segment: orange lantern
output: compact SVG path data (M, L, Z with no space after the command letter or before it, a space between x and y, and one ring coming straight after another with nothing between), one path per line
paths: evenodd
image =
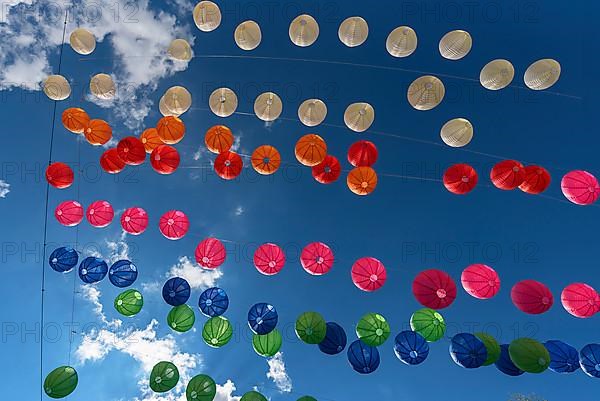
M97 146L103 145L107 143L112 137L112 129L110 125L105 121L100 119L92 119L87 125L84 130L84 134L87 141L91 144Z
M73 133L79 134L83 133L85 126L90 122L90 118L84 110L80 108L67 108L62 114L62 123L66 129Z
M167 116L160 119L156 127L158 135L164 144L170 144L168 145L176 144L182 140L184 136L185 132L185 126L182 120L177 117L173 116Z
M349 189L354 193L358 195L367 195L373 192L377 185L378 179L375 170L370 167L359 167L350 171L347 178L347 184Z
M296 144L295 149L295 154L298 161L302 164L309 167L316 166L324 160L327 154L327 146L324 140L319 136L315 134L309 134L300 138Z
M149 128L144 131L140 137L140 139L144 146L146 153L150 154L157 147L164 144L164 143L159 136L156 128Z
M205 136L205 142L207 147L210 152L217 154L221 153L230 149L234 142L234 138L231 130L227 126L221 125L217 125L208 129Z
M275 173L278 169L281 163L281 158L280 154L274 146L268 145L263 145L259 147L252 153L251 160L252 165L255 171L263 175L269 175Z

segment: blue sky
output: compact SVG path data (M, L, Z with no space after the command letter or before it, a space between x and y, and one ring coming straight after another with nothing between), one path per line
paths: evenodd
M591 39L591 15L597 6L553 1L510 4L422 2L384 2L365 8L363 2L285 2L278 5L236 1L220 2L224 21L215 32L201 33L193 24L190 1L142 2L136 11L118 2L101 2L102 17L95 25L81 17L69 23L67 32L82 24L102 38L93 54L82 58L65 45L62 72L75 88L73 96L56 108L83 107L93 117L109 120L118 139L156 125L160 95L172 85L185 85L193 95L193 109L182 116L188 130L179 147L183 167L210 166L210 156L201 150L205 130L218 123L229 125L238 139L241 154L267 143L279 148L283 159L292 163L294 142L305 133L317 133L327 141L329 152L344 162L349 145L360 138L372 140L379 148L380 185L371 196L360 198L349 192L343 179L330 186L317 185L307 169L294 164L267 178L247 169L235 182L223 182L209 170L182 168L170 176L158 176L147 163L113 177L101 172L97 163L102 150L88 145L56 123L53 160L74 163L80 158L83 174L69 190L50 190L50 213L62 200L77 199L85 206L98 199L109 200L117 211L136 205L148 210L151 227L140 237L122 236L117 220L106 229L94 229L85 222L77 229L60 227L49 213L48 243L74 244L86 254L99 253L108 260L127 255L139 267L140 277L134 287L145 293L144 311L118 328L112 301L119 291L107 281L86 289L77 280L73 320L77 325L71 348L65 323L71 322L74 276L55 274L41 258L46 187L43 173L47 160L53 103L32 88L48 73L56 72L62 23L59 19L17 20L25 12L22 5L2 17L0 47L3 129L0 178L11 187L0 201L3 280L2 353L11 364L4 377L6 398L35 399L39 391L39 344L33 333L40 314L40 268L46 268L44 374L70 360L80 374L79 388L68 400L85 400L93 393L100 400L178 400L177 396L149 398L140 382L159 355L173 356L187 374L209 373L221 386L219 400L232 400L255 386L274 400L294 400L307 393L321 400L375 399L382 400L453 399L503 401L513 393L536 393L551 400L592 400L593 381L581 372L562 376L550 372L511 378L490 367L469 371L456 366L448 354L448 341L432 344L429 359L419 367L406 367L393 355L391 339L380 348L382 364L374 374L361 377L351 369L344 354L330 358L293 337L293 322L302 311L313 310L342 325L352 340L355 324L364 313L377 312L389 319L394 335L407 327L411 313L420 307L410 291L413 278L421 269L440 268L459 280L462 269L472 263L488 263L500 273L503 288L494 299L482 302L468 296L461 288L455 304L442 312L449 323L449 334L487 329L504 344L519 336L563 340L579 348L599 340L597 318L578 320L565 312L559 302L544 316L523 315L510 303L510 287L519 280L531 278L547 283L557 300L564 285L581 281L600 288L595 230L596 207L580 207L564 202L558 183L565 172L578 168L599 174L593 104L596 87L593 66L598 62ZM215 283L229 293L230 308L226 315L237 330L233 341L221 350L209 349L199 336L204 318L198 312L195 331L178 336L165 325L168 308L157 289L173 272L190 276L195 285L190 304L195 307L202 288ZM369 101L377 111L373 130L439 143L439 128L450 118L466 117L475 125L475 137L465 151L370 133L358 134L342 128L344 108L355 101ZM427 71L441 76L447 90L445 102L430 112L415 111L406 102L406 88L420 73L296 61L208 58L203 55L247 55L339 61ZM492 189L486 176L497 159L476 151L544 165L554 177L546 198ZM254 116L238 115L223 120L206 111L208 95L222 85L235 89L240 101L238 111L248 113L257 94L272 90L283 98L285 118L268 127ZM284 335L283 356L269 364L253 352L245 320L250 305L265 301L277 306ZM437 182L386 177L386 173L438 179L448 164L468 162L479 170L481 185L465 198L451 195ZM352 262L362 256L377 256L388 268L388 283L375 294L362 293L352 284L349 273ZM517 69L513 86L492 95L474 81L442 77L447 74L476 80L482 66L494 58L508 58ZM523 90L522 75L531 61L551 57L562 63L561 81L547 93ZM312 278L299 267L298 251L313 240L327 243L335 250L336 262L329 275ZM228 260L217 273L202 273L190 263L197 242L210 235L227 240ZM132 88L108 109L89 101L84 92L91 76L100 72L113 73L121 87ZM251 256L258 243L280 243L289 257L283 272L273 277L262 276L252 267ZM474 38L473 51L456 63L440 57L436 47L440 37L451 29L467 29ZM317 44L303 49L292 45L287 36L288 23L301 11L313 15L321 25ZM406 59L394 59L385 52L386 35L400 24L414 27L420 43L416 52ZM171 209L185 210L191 220L190 235L176 242L163 239L157 228L159 215ZM350 50L339 42L336 29L344 18L359 15L370 23L370 37L364 45ZM326 101L329 111L325 126L308 129L294 120L299 103L314 96ZM191 40L197 57L180 72L159 56L176 36ZM235 26L248 18L260 23L264 42L250 54L238 49L232 39Z

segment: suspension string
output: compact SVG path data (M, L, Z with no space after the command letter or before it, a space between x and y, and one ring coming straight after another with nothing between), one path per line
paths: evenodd
M367 132L374 135L393 138L411 142L435 146L440 148L444 148L447 146L438 142L402 135L383 131L369 130ZM457 147L452 150L478 155L499 160L507 160L512 158L510 157L484 152L466 148L467 147ZM345 126L324 122L320 124L322 126L345 130L349 129ZM301 122L299 118L284 117L280 116L278 120L294 122ZM235 111L234 114L249 117L256 117L254 113ZM189 109L192 110L207 112L212 112L209 108L199 107L193 107ZM523 161L526 165L537 164L532 162ZM561 170L569 170L564 168L560 167Z
M44 346L45 305L46 262L46 253L48 226L49 197L50 191L50 184L48 181L46 185L44 221L43 236L43 244L41 272L41 293L40 328L40 368L39 375L40 401L43 401L43 396L44 368L43 364ZM48 167L52 162L54 137L55 129L57 107L58 101L55 100L53 106L51 132L49 145L48 162ZM60 74L62 65L62 60L68 15L68 11L66 9L63 29L61 46L59 52L58 74Z
M75 305L77 290L77 274L74 268L73 270L73 284L72 293L71 312L71 316L69 340L68 367L71 365L73 338L76 332L73 328L75 313ZM80 195L82 179L83 170L81 167L81 141L80 137L77 137L77 169L79 174L78 178L77 189L77 200L80 201ZM76 227L75 242L75 248L77 249L79 246L79 223Z
M449 79L458 80L479 84L480 80L476 78L428 71L365 63L359 63L331 60L267 56L243 55L211 54L199 54L191 57L197 59L232 59L243 60L274 61L300 63L309 63L329 65L346 66L369 69L410 73L422 75L432 75ZM542 94L558 96L581 101L583 97L553 91L543 90L545 91L537 91ZM78 59L81 61L90 61L112 59L116 57L86 57ZM510 84L507 87L519 90L530 90L529 88L515 84ZM155 58L158 56L133 55L122 57L125 58Z

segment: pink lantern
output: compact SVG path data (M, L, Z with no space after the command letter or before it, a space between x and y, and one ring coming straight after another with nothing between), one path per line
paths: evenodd
M561 295L561 301L564 308L571 314L579 318L588 318L597 313L600 309L600 296L594 288L584 283L573 283L564 288Z
M277 245L270 243L262 244L255 252L253 258L254 264L258 271L265 275L274 275L280 272L284 266L285 262L285 255L282 249Z
M173 240L177 240L183 238L186 234L189 229L189 221L187 217L183 212L176 210L172 210L165 213L160 219L159 224L159 228L162 234L168 239Z
M195 251L195 257L198 264L204 268L213 269L217 268L223 264L226 258L226 251L222 242L215 238L206 238L199 243Z
M112 221L114 217L114 211L110 203L106 201L96 201L91 204L88 208L86 212L86 216L89 223L93 226L98 228L102 228L108 226Z
M387 276L385 267L382 262L372 257L364 257L357 260L353 265L351 271L352 280L357 287L363 291L372 292L381 288L385 283Z
M302 251L300 258L301 264L305 271L313 275L322 275L327 273L332 268L334 261L334 256L332 250L326 244L319 242L315 242L307 245Z
M146 229L148 225L148 216L145 210L139 207L133 207L125 210L121 216L121 219L120 219L123 230L128 233L134 235L139 235L143 233Z
M515 284L511 291L511 298L514 305L523 312L530 314L541 314L549 310L553 304L553 296L547 286L535 280L525 280Z
M435 269L431 269L420 272L413 281L412 290L414 295L418 302L424 306L436 310L445 308L451 305L455 299L457 294L457 287L453 280L446 272Z
M585 171L579 170L568 172L562 179L561 184L561 188L564 195L568 200L578 205L589 205L594 203L600 195L600 186L596 178L591 174Z
M65 201L58 205L55 211L55 216L59 223L65 226L70 227L78 225L82 221L84 212L81 204L76 201Z
M479 299L489 299L495 296L498 292L500 288L500 280L496 271L492 268L484 264L473 264L464 269L461 276L461 282L464 290L472 296Z

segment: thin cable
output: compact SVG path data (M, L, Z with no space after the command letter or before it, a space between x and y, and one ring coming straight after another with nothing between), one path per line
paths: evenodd
M40 323L40 370L39 374L40 378L40 401L43 401L43 383L44 379L43 374L44 331L45 319L45 283L46 279L45 274L46 268L45 264L46 256L47 237L48 215L49 203L50 183L47 181L45 199L45 211L43 235L43 253L41 271L41 300ZM49 148L48 166L52 163L53 147L55 128L57 105L58 101L55 100L53 108L51 132ZM62 60L68 15L68 10L66 10L62 36L62 40L59 54L58 75L61 72Z
M73 282L71 312L71 319L69 339L69 345L68 362L67 366L71 365L72 350L73 340L73 335L76 333L73 329L74 320L75 312L75 299L77 291L76 292L77 275L74 268L73 271ZM78 175L77 192L77 198L78 202L80 198L81 183L81 179L83 171L81 168L81 140L79 136L77 138L77 169L79 176ZM79 223L76 227L75 246L76 250L79 246Z
M401 135L382 131L368 130L369 134L394 138L416 143L427 144L442 148L447 147L437 142ZM469 149L462 147L457 148L452 148L455 150L501 160L506 160L511 158L509 157ZM349 129L345 126L328 123L321 123L320 125L333 128L344 129ZM279 117L280 120L295 122L301 122L299 118ZM233 113L235 114L243 116L255 116L255 114L251 113L237 111ZM211 112L210 108L193 107L189 110L195 110L200 111ZM524 162L527 164L533 164L535 163Z
M304 58L264 56L214 54L210 55L204 54L199 55L194 55L193 58L206 59L243 59L248 60L293 62L297 62L344 66L349 66L361 68L402 72L426 75L432 75L445 78L470 82L480 83L479 79L475 78L435 72L413 69L409 69L397 67L363 63L359 63L331 60L310 59ZM548 95L553 95L582 101L582 97L553 91L544 90L538 92ZM112 59L112 57L88 57L78 59L81 61L86 61L108 59ZM528 88L520 85L512 84L506 87L521 90L531 90ZM124 58L153 58L157 56L148 56L135 55L131 56L127 56Z

